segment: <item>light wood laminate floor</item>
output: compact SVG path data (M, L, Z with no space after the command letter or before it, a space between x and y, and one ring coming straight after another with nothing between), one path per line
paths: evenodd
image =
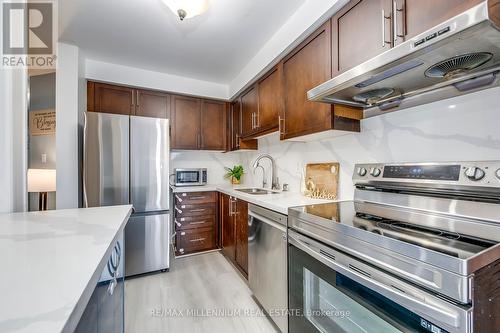
M125 329L126 333L145 332L151 333L160 332L193 333L221 333L225 332L272 333L277 332L269 319L263 316L258 306L251 296L251 292L243 279L219 252L214 252L175 260L170 272L157 274L131 279L125 281Z

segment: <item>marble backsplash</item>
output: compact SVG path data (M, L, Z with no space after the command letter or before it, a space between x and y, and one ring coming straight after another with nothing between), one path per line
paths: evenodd
M252 163L259 154L268 153L276 159L280 183L289 183L291 191L300 191L302 171L306 163L329 162L339 162L341 166L339 198L345 201L352 198L354 189L351 179L355 164L366 162L414 162L437 161L482 160L500 160L500 87L399 111L385 115L363 120L361 124L361 132L315 142L281 142L276 134L259 139L259 150L255 152L226 153L182 152L172 154L174 167L204 166L209 168L209 183L220 183L225 181L223 166L231 166L237 163L243 164L246 170L244 184L262 186L262 172L259 168L255 173L251 169ZM267 164L267 175L270 179L270 165ZM262 166L269 162L263 161Z

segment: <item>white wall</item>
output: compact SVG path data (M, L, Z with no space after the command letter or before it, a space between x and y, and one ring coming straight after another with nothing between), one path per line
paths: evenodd
M81 102L81 98L85 98L86 92L80 90L79 81L82 74L78 47L71 45L62 43L58 43L58 53L56 75L56 119L57 127L56 131L57 181L57 200L56 205L57 209L72 208L77 208L79 205L79 186L80 180L79 167L79 149L78 134L80 117L79 114L79 106Z
M176 151L172 152L171 151L170 162L171 174L175 168L207 168L207 184L221 184L230 182L224 176L225 172L224 167L228 167L232 168L233 166L241 163L241 152L232 152L228 153L195 151Z
M261 170L257 171L257 175L253 176L249 166L259 153L269 153L277 159L278 174L282 183L286 182L290 184L292 191L300 191L301 171L306 163L321 162L340 162L341 167L340 188L340 199L352 199L353 191L352 175L355 163L372 162L407 162L481 160L500 160L500 87L408 109L361 121L361 133L348 135L318 142L303 143L299 142L280 142L277 135L259 139L259 152L242 155L244 165L248 171L247 184L261 185Z
M0 192L0 212L25 211L27 208L27 192L26 181L27 157L27 71L20 69L0 69L0 119L2 119L2 125L0 133L0 184L2 184L2 189Z
M86 78L94 80L109 82L160 90L192 95L221 99L228 99L228 87L225 85L204 81L163 73L157 72L126 66L119 65L88 59L86 60Z

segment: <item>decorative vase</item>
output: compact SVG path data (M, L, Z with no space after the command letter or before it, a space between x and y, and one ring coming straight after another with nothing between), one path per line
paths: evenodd
M234 178L236 177L231 177L231 181L233 185L239 185L240 183L240 179Z

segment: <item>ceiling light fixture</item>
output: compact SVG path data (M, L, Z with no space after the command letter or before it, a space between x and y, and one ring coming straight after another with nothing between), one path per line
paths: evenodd
M191 18L202 14L208 10L209 4L209 0L162 0L174 13L178 15L181 21L185 19Z

